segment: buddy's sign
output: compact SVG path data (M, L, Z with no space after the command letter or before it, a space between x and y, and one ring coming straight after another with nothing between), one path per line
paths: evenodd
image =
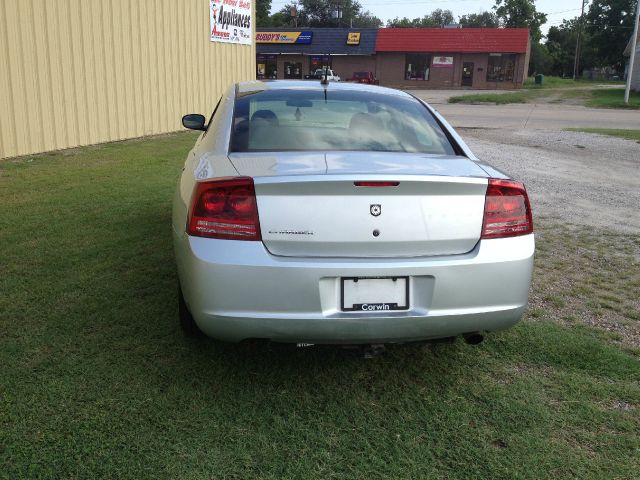
M210 41L215 42L231 43L248 45L252 45L251 30L252 15L251 12L251 0L210 0L209 6L210 14Z
M312 44L313 31L299 31L297 32L256 32L256 43L267 44Z

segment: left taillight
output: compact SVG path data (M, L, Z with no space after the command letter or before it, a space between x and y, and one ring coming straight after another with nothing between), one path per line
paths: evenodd
M187 231L188 235L211 238L256 241L261 239L258 213L253 179L249 177L234 177L198 182L194 190L188 222Z

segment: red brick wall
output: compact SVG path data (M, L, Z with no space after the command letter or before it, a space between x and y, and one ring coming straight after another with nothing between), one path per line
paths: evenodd
M474 68L472 88L483 89L507 89L520 87L526 74L526 54L516 54L516 61L515 82L486 82L486 75L489 54L456 54L436 52L431 56L454 56L454 67L431 67L429 80L425 81L415 80L411 81L405 80L405 54L394 52L381 52L376 55L376 65L377 75L381 85L427 89L461 88L462 67L464 62L474 62Z

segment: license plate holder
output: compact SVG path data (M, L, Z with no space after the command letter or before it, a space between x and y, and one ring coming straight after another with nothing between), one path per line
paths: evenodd
M347 312L373 312L409 310L409 277L405 276L398 277L341 277L341 310Z

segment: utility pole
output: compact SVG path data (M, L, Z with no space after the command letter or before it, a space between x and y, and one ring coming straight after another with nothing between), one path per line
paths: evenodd
M574 64L573 78L574 82L578 73L579 64L580 44L582 29L585 5L588 3L588 0L581 0L582 4L581 9L581 13L578 26L578 30L577 34L575 54L574 59Z
M628 104L630 91L631 79L633 71L637 43L638 29L639 20L640 14L640 0L638 0L636 5L636 9L635 20L632 39L630 57L624 99L625 104Z
M298 24L298 7L297 2L294 2L290 9L290 15L294 20L295 27L297 28Z

